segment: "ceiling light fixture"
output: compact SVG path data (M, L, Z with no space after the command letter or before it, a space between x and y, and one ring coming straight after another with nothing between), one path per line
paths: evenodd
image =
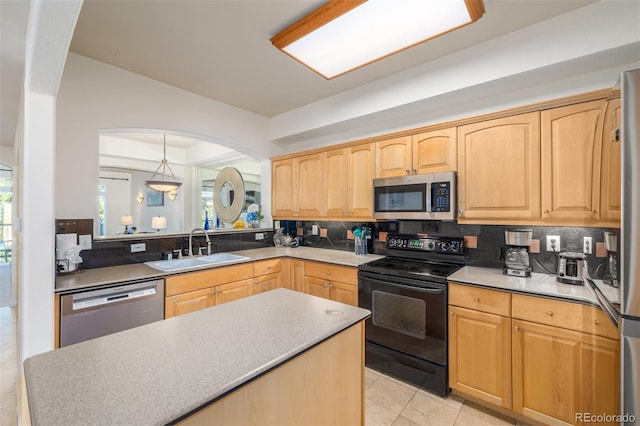
M327 79L333 78L443 34L474 22L481 18L485 11L482 0L337 0L332 0L271 38L272 44L276 47Z
M166 159L166 135L163 135L163 159L158 167L152 176L150 180L145 181L145 185L152 189L162 192L168 192L176 190L183 184L178 182ZM156 176L162 167L162 180L153 180ZM167 180L167 176L166 171L168 170L170 174L171 180Z

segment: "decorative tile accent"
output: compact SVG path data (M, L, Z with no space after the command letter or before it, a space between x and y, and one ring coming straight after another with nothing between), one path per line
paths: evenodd
M320 228L319 235L322 238L327 238L328 236L328 232L326 228Z
M476 236L464 236L464 243L466 247L470 249L474 249L478 247L478 241Z

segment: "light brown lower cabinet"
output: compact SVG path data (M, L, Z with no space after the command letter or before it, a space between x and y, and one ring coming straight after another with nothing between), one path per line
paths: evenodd
M500 407L511 409L511 318L454 306L450 306L449 337L450 364L449 373L450 387Z
M594 415L606 414L611 415L619 414L619 342L590 334L525 321L513 320L513 411L546 424L582 424L580 414L587 413ZM598 423L612 425L617 423Z
M305 261L297 259L290 259L290 271L291 289L300 292L304 292L305 286L304 282L305 274Z
M520 416L548 425L583 424L580 416L587 413L613 415L619 414L620 394L619 333L601 310L587 305L450 283L449 291L449 380L451 388L463 396L469 396L488 405L510 410Z
M165 297L165 318L170 318L176 316L181 315L246 297L254 294L254 285L251 279L239 281L187 292L171 296Z
M272 259L254 262L254 289L253 294L257 294L282 287L282 279L281 275L282 267L282 259L276 258L278 259Z
M358 293L357 268L333 265L324 263L307 261L304 266L304 292L313 295L355 306L358 306Z
M184 314L252 295L254 290L253 277L253 263L243 264L175 275L165 278L165 319Z

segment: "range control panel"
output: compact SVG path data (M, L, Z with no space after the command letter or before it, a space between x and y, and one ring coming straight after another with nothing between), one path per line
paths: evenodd
M440 253L455 254L464 254L464 238L444 237L427 237L403 235L391 235L387 237L385 248L390 249L405 249Z

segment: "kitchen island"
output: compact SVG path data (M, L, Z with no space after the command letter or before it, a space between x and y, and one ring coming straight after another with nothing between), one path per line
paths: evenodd
M364 332L363 321L371 314L367 310L284 289L280 289L69 346L29 358L23 363L32 424L162 424L193 421L207 424L252 423L291 424L363 424Z

